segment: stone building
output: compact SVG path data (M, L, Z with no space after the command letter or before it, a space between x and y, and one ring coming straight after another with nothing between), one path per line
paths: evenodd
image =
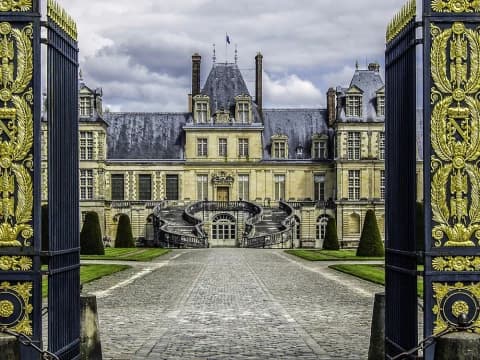
M264 209L264 234L274 228L280 199L294 210L292 216L297 246L311 247L320 246L328 217L336 217L340 241L346 246L354 246L358 241L367 209L374 209L383 235L385 180L384 162L385 150L384 122L385 118L384 84L377 64L370 64L367 69L356 69L349 86L328 89L326 108L299 109L269 109L263 107L262 94L263 57L260 53L255 57L256 69L255 97L250 94L239 68L234 63L214 63L204 84L200 83L201 57L197 54L192 55L192 92L188 97L188 110L182 113L125 113L102 112L102 89L91 89L80 79L79 93L80 191L81 215L88 211L96 211L102 220L102 230L105 236L115 238L117 216L123 213L130 217L135 238L151 237L147 220L156 206L163 206L164 213L171 217L169 226L176 227L173 214L192 204L205 200L219 202L247 201ZM218 211L208 213L204 226L212 246L240 246L238 235L219 233L220 223L230 221L228 216ZM46 154L47 125L43 122L43 147ZM45 186L47 162L44 155L43 169Z

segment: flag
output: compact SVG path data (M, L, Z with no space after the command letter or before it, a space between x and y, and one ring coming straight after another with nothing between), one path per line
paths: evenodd
M226 40L227 44L230 44L230 39L228 34L226 34Z

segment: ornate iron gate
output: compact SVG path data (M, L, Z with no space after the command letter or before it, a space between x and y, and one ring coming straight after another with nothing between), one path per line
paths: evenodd
M386 64L386 136L387 140L386 173L386 202L387 206L386 223L386 352L390 357L417 346L417 294L416 289L417 275L415 231L415 203L416 139L416 31L415 22L416 8L415 1L409 1L392 23L388 26L387 35Z
M465 0L423 0L423 7L423 137L425 222L424 285L424 337L440 334L446 330L480 332L480 258L478 250L480 243L480 56L479 5L477 1ZM414 2L410 2L388 27L386 56L387 116L387 231L386 342L387 358L415 347L417 322L416 317L415 204L415 110L418 106L415 102L415 63L415 17ZM435 345L424 350L424 359L434 359Z
M49 277L48 348L62 359L73 359L80 354L80 308L79 209L78 125L78 59L77 32L75 22L53 0L49 0L47 13L48 39L47 70L48 92L48 178L49 242Z
M42 274L48 274L48 285L49 350L62 359L74 359L79 357L79 225L78 202L78 129L77 125L78 95L76 24L54 1L48 1L47 12L47 21L42 24L48 28L48 37L45 41L48 48L47 86L48 92L47 104L49 141L48 162L49 242L47 251L42 252L40 211L41 193L41 111L42 107L41 90L41 13L38 0L9 0L0 2L0 194L0 326L32 338L35 345L42 348ZM39 355L33 348L24 346L21 350L23 359L38 359ZM48 271L41 271L41 256L48 256Z

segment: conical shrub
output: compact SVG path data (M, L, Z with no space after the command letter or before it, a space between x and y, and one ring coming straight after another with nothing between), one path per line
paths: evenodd
M356 255L359 256L379 257L384 256L384 248L377 222L375 214L373 210L368 210L366 214L364 224L361 235L359 244Z
M119 218L115 242L115 248L130 248L135 247L135 244L133 238L131 225L129 217L125 214L121 214Z
M336 225L336 222L334 218L329 218L327 224L325 238L323 246L324 251L325 250L339 250L340 247L339 244Z
M101 231L98 214L95 212L87 212L85 215L85 220L81 231L80 238L81 254L86 255L104 255L104 248L102 240Z

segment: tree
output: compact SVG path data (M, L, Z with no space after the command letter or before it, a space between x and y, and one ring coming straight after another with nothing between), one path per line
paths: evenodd
M129 217L125 214L121 214L119 218L115 242L115 248L131 248L136 246L133 239L132 230Z
M415 228L416 234L416 240L417 262L419 264L424 264L424 259L421 253L425 251L424 234L424 209L423 202L417 202L416 205L416 230Z
M339 244L336 226L336 222L335 219L330 217L327 224L325 236L325 240L323 245L323 249L326 250L339 250L340 247Z
M81 231L80 238L81 254L86 255L104 255L104 249L101 232L98 214L95 212L87 212L85 215L85 220Z
M366 214L364 224L361 235L359 244L356 255L359 256L366 256L377 257L384 256L384 248L377 222L375 214L373 210L368 210Z

